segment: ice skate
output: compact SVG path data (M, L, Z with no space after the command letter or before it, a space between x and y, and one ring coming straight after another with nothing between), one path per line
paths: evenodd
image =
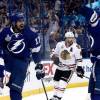
M61 98L54 96L50 99L48 100L61 100Z

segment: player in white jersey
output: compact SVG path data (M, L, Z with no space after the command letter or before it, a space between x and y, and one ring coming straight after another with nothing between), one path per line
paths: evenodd
M62 41L57 44L53 54L52 53L52 57L51 57L55 64L58 65L58 66L55 72L54 79L54 94L52 98L49 100L61 100L62 97L66 87L72 76L74 71L76 71L77 75L78 76L82 78L83 78L84 74L84 71L82 67L82 58L81 47L75 42L75 38L73 32L68 32L66 33L65 34L65 41Z

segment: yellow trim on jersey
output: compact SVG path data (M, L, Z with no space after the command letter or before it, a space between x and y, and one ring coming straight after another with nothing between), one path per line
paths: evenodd
M43 88L39 88L39 89L30 90L30 91L23 92L23 97L27 97L32 95L39 94L44 92ZM88 82L83 82L81 83L73 83L69 84L66 88L70 88L79 87L87 86L88 84ZM0 100L10 100L9 96L2 96L1 98L0 96ZM48 91L52 91L53 90L53 86L49 86L51 87L46 87L47 92Z

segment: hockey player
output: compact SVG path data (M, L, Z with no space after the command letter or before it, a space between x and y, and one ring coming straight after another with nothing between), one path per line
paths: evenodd
M88 92L91 93L91 100L100 100L100 13L98 13L94 10L85 6L85 5L80 4L82 3L78 3L75 1L83 1L81 0L72 0L72 4L74 5L69 7L71 8L75 11L81 14L85 17L88 24L88 30L89 34L91 34L92 43L91 46L91 51L90 49L91 55L91 61L93 64L93 70L92 70L89 82Z
M87 7L82 7L80 11L81 14L84 15L88 23L88 31L91 35L92 39L91 52L90 50L91 54L91 60L93 64L93 71L92 71L89 83L89 93L91 93L91 100L100 100L100 66L99 68L100 64L100 41L99 43L100 37L100 17L98 13L92 9Z
M14 13L9 17L11 22L11 27L4 28L2 32L0 34L0 87L3 88L3 83L10 87L10 99L13 100L22 100L22 91L27 70L29 62L30 62L30 54L32 55L33 61L34 61L36 65L35 69L36 71L36 75L37 79L40 79L44 77L44 72L42 71L43 67L41 63L40 65L40 57L39 53L41 45L40 42L40 36L39 38L38 33L34 32L27 26L26 28L25 23L24 17L22 13Z
M52 98L49 100L61 100L62 97L66 88L66 87L72 76L74 71L76 71L76 72L79 77L83 78L84 72L83 68L82 67L82 60L81 49L79 45L75 42L75 38L73 32L68 32L66 33L65 34L65 41L58 42L58 44L57 44L53 54L52 57L52 59L57 66L58 66L55 72L54 79L54 94Z

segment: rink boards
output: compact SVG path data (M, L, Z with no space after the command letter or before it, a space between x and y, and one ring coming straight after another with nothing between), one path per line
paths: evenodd
M23 93L23 97L29 96L35 94L41 93L44 92L43 89L42 85L41 80L37 80L35 76L35 72L34 70L35 64L32 62L31 62L28 70L27 75L24 86ZM46 87L46 90L49 91L53 90L53 78L55 71L56 67L58 66L54 65L52 61L42 61L43 65L44 65L44 69L46 74L45 79L44 77L43 81ZM65 87L70 88L77 87L86 86L88 85L88 79L84 77L85 78L80 79L82 78L77 77L76 73L73 74L75 75L73 75L71 80L68 86ZM89 77L92 69L92 64L90 60L91 59L84 59L83 62L83 67L85 71L85 76ZM1 93L0 94L0 100L9 100L9 88L5 86L5 87Z

